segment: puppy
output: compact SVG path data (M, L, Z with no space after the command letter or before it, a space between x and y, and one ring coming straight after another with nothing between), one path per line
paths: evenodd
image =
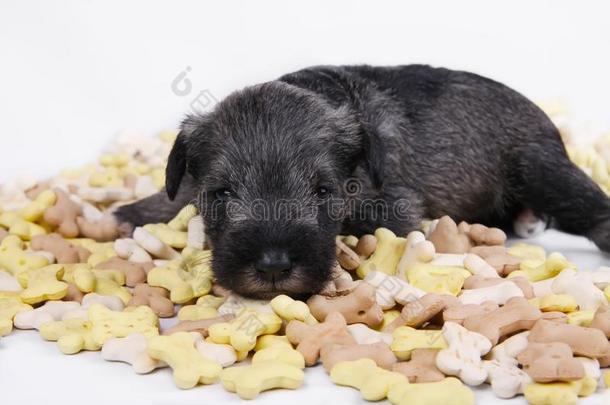
M135 225L168 221L185 204L196 201L203 215L207 237L213 249L213 268L218 284L248 297L267 298L282 293L298 297L316 293L329 281L335 256L335 236L339 234L363 235L383 226L402 236L419 227L421 219L450 215L453 219L506 227L525 209L540 217L551 218L564 231L589 237L604 251L610 251L610 201L600 188L569 160L557 130L541 110L523 96L498 82L470 73L419 65L395 67L335 66L312 67L231 94L207 114L187 116L169 157L166 172L166 191L116 210L117 220Z

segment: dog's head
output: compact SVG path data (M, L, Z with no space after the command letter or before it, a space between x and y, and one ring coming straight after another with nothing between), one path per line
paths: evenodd
M283 293L293 296L302 296L318 292L330 278L335 255L334 237L339 233L343 216L343 184L366 153L366 142L359 127L346 109L332 107L312 93L284 83L271 82L245 89L226 97L211 113L187 117L169 157L166 175L166 189L171 200L175 197L184 174L191 175L200 186L198 201L204 219L206 234L213 249L213 268L218 284L245 296L267 298Z

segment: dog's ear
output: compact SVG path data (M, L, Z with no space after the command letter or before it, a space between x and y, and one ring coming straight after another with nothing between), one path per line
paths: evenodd
M173 146L168 158L166 169L166 191L170 200L174 200L180 186L183 177L186 171L187 160L186 156L187 152L187 133L183 130L178 135Z

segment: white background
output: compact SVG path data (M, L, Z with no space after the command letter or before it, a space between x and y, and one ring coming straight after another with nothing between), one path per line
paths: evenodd
M605 1L424 1L212 1L44 1L3 0L0 4L0 124L2 161L0 180L17 171L51 176L59 168L89 162L119 129L133 129L152 134L162 128L174 128L199 92L209 90L217 99L245 85L268 80L309 65L362 63L379 64L427 63L472 71L498 79L536 100L563 99L570 103L578 121L609 129L610 62L609 3ZM192 90L186 97L172 93L171 81L189 66Z
M78 165L92 160L119 129L130 129L152 134L163 128L174 128L200 91L207 91L218 99L245 85L268 80L308 65L369 63L381 65L423 63L473 71L500 80L536 100L564 99L572 108L576 122L586 128L590 122L594 130L581 132L590 137L610 127L608 100L610 85L609 25L610 3L603 1L428 1L424 2L362 1L180 1L164 2L142 1L1 1L0 10L0 180L25 172L47 177L64 167ZM134 376L126 365L104 363L97 354L64 357L50 344L43 344L34 333L20 332L0 340L0 397L11 403L32 403L36 397L55 403L126 403L210 403L233 398L216 385L186 392L175 389L166 369L148 377ZM296 393L280 392L260 396L264 403L306 402L312 404L334 401L360 402L355 391L332 387L320 370L309 370L305 389ZM547 245L560 248L570 259L590 268L609 261L587 242L576 238L560 239L553 233L545 235ZM172 89L172 81L188 67L189 94L177 95Z

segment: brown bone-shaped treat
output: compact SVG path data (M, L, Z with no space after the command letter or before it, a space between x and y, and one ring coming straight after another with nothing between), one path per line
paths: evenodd
M606 337L610 338L610 311L608 306L600 306L597 310L591 323L590 327L598 329L602 331L606 336Z
M69 238L73 238L79 236L79 230L78 225L76 222L76 217L82 214L82 207L70 199L68 194L57 187L54 191L57 198L56 202L53 206L46 209L44 213L44 220L50 224L57 227L57 232L63 236Z
M360 265L362 261L367 259L374 251L376 247L377 241L376 237L373 235L368 234L361 236L353 250L351 247L350 247L339 238L336 239L337 249L337 259L342 267L347 270L355 270Z
M286 328L286 335L289 340L303 356L307 366L311 366L315 365L319 357L321 348L328 344L333 343L347 345L351 345L357 343L348 331L345 318L338 312L331 312L326 317L324 322L314 325L308 325L303 322L297 320L293 320L289 322Z
M507 249L503 246L475 246L470 249L470 253L476 254L481 257L501 275L505 276L514 271L519 270L521 261L521 258L508 254Z
M438 349L416 349L411 352L411 360L407 362L401 362L394 364L392 371L401 373L407 377L410 383L421 383L442 381L446 376L436 367L436 358L439 351Z
M340 312L344 317L348 324L359 323L364 323L371 327L375 327L381 324L383 317L383 311L376 301L376 291L375 287L367 283L360 283L353 291L348 294L340 296L330 297L319 295L312 296L307 302L311 312L317 320L324 321L328 314L334 311Z
M443 319L445 322L449 321L457 323L461 325L463 324L464 320L470 317L482 316L484 314L495 311L499 308L498 304L493 301L486 301L481 304L465 304L449 307L443 311Z
M542 343L530 342L525 350L518 354L517 361L523 365L523 370L536 382L543 383L555 381L574 381L585 377L585 371L583 365L578 359L574 358L570 346L562 342Z
M392 332L397 328L401 326L406 326L418 328L434 318L448 308L461 305L459 301L456 297L445 294L429 293L414 301L406 303L402 310L400 315L383 329L384 332Z
M53 234L43 235L38 235L32 238L30 246L33 250L42 250L50 252L55 256L57 263L65 264L70 263L85 263L91 254L91 252L85 248L71 243L58 234L54 233Z
M127 307L136 307L142 305L149 306L158 317L172 317L175 313L174 304L169 298L169 293L165 288L159 287L153 287L142 283L135 286L131 300L128 302Z
M493 228L480 224L469 224L463 221L458 226L458 230L468 236L475 246L480 246L478 245L496 246L505 244L507 237L504 231L498 228Z
M513 297L505 305L493 311L482 315L469 317L464 320L463 326L469 330L476 332L485 336L491 341L493 345L497 344L501 337L523 330L531 329L534 325L541 317L541 311L536 307L530 304L525 298L519 297ZM552 323L556 325L559 323Z
M438 221L435 228L430 234L428 238L434 245L437 253L467 253L473 245L467 235L459 231L456 223L448 216L443 216Z
M181 332L197 332L201 334L204 338L208 336L208 331L211 325L218 323L225 322L229 322L236 317L232 314L225 314L217 317L192 321L182 321L178 323L174 326L170 328L166 329L162 331L162 335L170 335L174 333Z
M118 257L113 257L96 265L94 268L104 270L117 270L121 272L125 275L126 285L130 287L134 287L138 284L146 282L147 278L147 274L155 265L151 262L137 263L122 259Z
M493 286L501 283L506 281L510 281L514 283L521 289L523 293L525 298L529 299L534 297L533 287L529 281L524 277L516 277L508 279L497 277L486 277L479 275L472 275L465 280L463 287L465 289L472 289L483 288Z
M348 345L331 343L322 347L320 351L320 358L326 371L330 372L334 365L342 361L350 361L365 358L373 359L378 366L389 370L398 361L388 344L381 342L371 344L354 344Z
M79 215L76 220L81 235L87 238L90 238L100 242L112 241L118 238L119 234L119 225L113 216L104 217L97 221L91 221Z
M610 355L610 344L604 333L599 329L555 322L547 320L539 320L531 330L528 339L531 342L547 343L556 342L562 342L568 344L575 355L596 358L602 357Z

